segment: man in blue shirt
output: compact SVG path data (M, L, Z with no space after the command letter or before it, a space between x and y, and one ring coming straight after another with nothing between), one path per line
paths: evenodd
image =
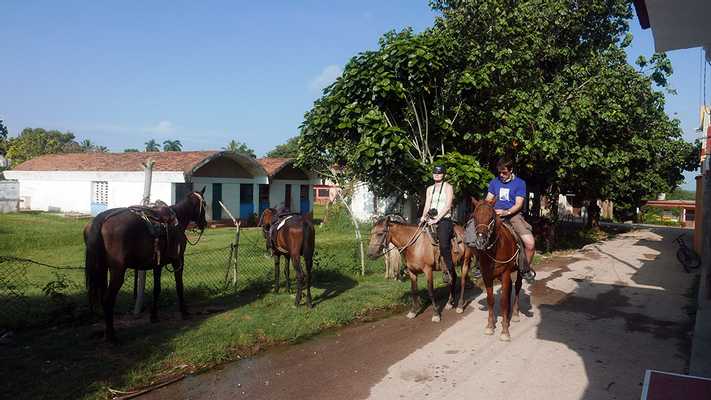
M498 176L491 181L488 188L487 200L496 200L494 207L496 214L505 220L507 220L516 232L521 238L525 246L526 264L519 267L522 277L530 283L534 280L535 274L531 269L532 260L535 253L535 242L531 225L527 223L521 214L524 204L527 199L526 182L513 174L513 163L511 159L507 158L501 158L497 164Z

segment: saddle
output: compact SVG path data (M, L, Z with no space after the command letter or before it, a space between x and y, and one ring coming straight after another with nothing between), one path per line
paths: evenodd
M176 229L179 223L174 211L163 202L159 200L155 204L147 206L131 206L126 209L141 219L144 223L148 231L154 240L154 257L155 265L161 265L162 253L166 253L175 257L179 251L175 246ZM161 239L165 241L165 245L161 247Z
M433 247L434 255L435 259L437 260L437 264L440 269L443 270L444 262L442 255L440 254L439 243L436 224L432 225L427 225L424 230L427 234ZM451 240L451 247L453 250L454 255L460 255L460 250L459 245L464 243L464 236L455 229L453 229L453 236Z
M278 251L282 253L288 253L288 250L280 248L278 245L277 236L279 230L285 225L288 220L297 215L301 215L298 213L290 213L277 214L277 220L270 224L269 233L269 248L273 251Z
M521 238L507 219L503 219L503 224L509 231L512 235L516 241L518 252L516 259L516 266L518 270L524 265L526 261L525 248L524 244Z

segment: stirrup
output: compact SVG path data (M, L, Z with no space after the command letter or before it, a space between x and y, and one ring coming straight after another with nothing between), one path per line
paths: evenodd
M529 271L524 272L520 272L523 279L527 281L529 283L533 283L535 280L536 274L535 270L531 269L527 270Z

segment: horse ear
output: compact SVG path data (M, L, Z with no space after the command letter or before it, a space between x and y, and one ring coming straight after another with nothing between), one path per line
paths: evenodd
M200 195L204 195L206 188L206 186L203 186L202 190L198 193L202 194Z
M474 208L476 208L481 202L481 201L474 197L471 197L471 203Z
M496 199L492 197L492 198L484 200L492 206L496 203Z

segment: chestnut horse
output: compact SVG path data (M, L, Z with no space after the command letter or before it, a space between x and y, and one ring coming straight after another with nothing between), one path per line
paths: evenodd
M296 214L289 214L283 226L279 226L274 243L270 246L270 230L273 224L279 224L276 208L268 208L263 211L258 224L262 229L264 237L267 242L267 247L271 249L274 261L275 286L273 291L278 292L280 286L279 282L280 274L280 256L285 256L285 276L287 292L290 292L289 264L293 264L297 277L297 291L295 299L295 305L300 306L303 287L306 287L306 303L309 308L313 308L310 290L311 285L313 258L315 247L315 231L313 223L309 217ZM302 255L304 259L306 268L305 278L301 266L300 259Z
M520 251L512 230L508 228L496 214L493 207L494 202L480 201L474 200L475 207L472 218L466 223L467 241L473 238L473 243L466 243L474 247L487 294L488 321L484 333L491 336L494 332L495 324L493 283L495 279L499 279L502 283L500 304L502 316L502 330L499 340L510 341L509 325L510 321L519 322L519 296L522 283L521 273L516 273L513 308L513 312L510 312L512 275L517 269L517 259Z
M440 316L434 295L433 280L433 271L442 269L434 251L439 248L434 246L428 234L424 232L425 226L406 224L402 217L396 216L387 216L377 221L371 231L371 236L368 249L368 256L373 259L385 254L391 242L403 255L411 283L412 306L406 317L410 319L414 318L420 308L419 299L417 295L417 275L424 273L426 277L429 296L433 307L432 322L440 322ZM463 299L466 280L473 251L462 242L452 246L452 257L454 265L462 265L461 288L459 302L457 306L457 313L463 312ZM456 271L452 271L449 287L449 296L445 309L451 309L454 304L456 281ZM454 225L455 235L463 237L464 229L458 225Z
M85 260L85 275L90 304L102 303L105 322L105 339L112 342L116 341L113 321L114 309L117 294L123 284L125 273L128 268L143 270L153 269L154 289L151 317L151 322L157 322L157 307L160 290L160 280L162 265L173 264L179 308L183 317L187 317L187 310L184 303L182 278L186 243L185 229L194 221L199 229L204 230L206 226L204 193L204 189L199 192L191 192L181 202L169 207L137 207L110 209L99 214L84 228L84 238L86 247ZM107 276L110 270L109 284L107 289Z

